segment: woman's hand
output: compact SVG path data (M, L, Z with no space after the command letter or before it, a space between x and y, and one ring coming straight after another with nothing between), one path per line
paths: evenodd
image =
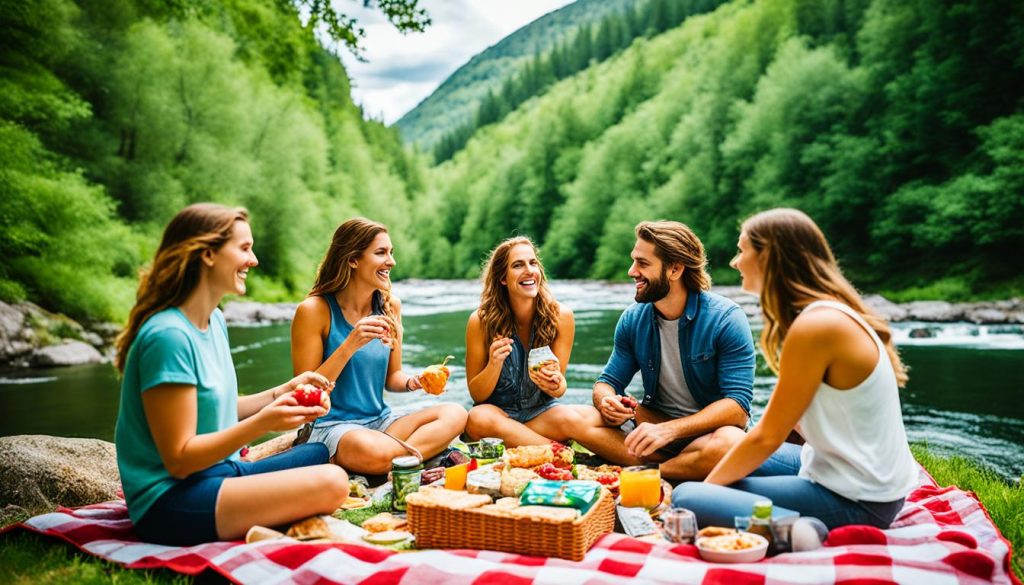
M529 368L528 373L531 380L544 392L555 397L561 396L562 385L564 378L557 363L550 363L537 370Z
M409 391L414 391L423 389L422 380L421 382L420 376L409 376L405 385L406 389Z
M321 389L326 393L333 391L334 383L324 376L316 372L307 371L300 374L279 387L275 391L273 396L275 400L281 396L292 392L300 385L305 384L309 384Z
M513 340L507 337L499 337L494 340L489 348L488 365L502 366L504 362L511 353Z
M255 416L259 417L259 421L266 432L274 432L287 431L313 421L317 418L327 413L329 408L328 392L324 392L321 406L306 407L299 405L295 397L290 391L278 397L258 412ZM322 405L326 399L327 409Z
M391 347L394 341L393 333L394 329L394 321L382 315L371 315L356 322L344 343L349 346L353 353L375 339L380 339L384 345Z

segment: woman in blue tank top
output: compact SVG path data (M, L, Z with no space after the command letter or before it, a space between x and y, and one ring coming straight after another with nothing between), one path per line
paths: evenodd
M467 425L467 434L477 439L490 436L502 438L508 446L545 444L552 440L563 441L573 439L606 458L620 453L622 441L621 433L604 425L598 411L590 405L561 405L557 399L567 391L565 374L574 341L574 318L571 310L555 301L548 287L543 268L530 238L520 236L505 240L492 251L482 273L483 289L480 306L470 317L467 327L467 345L466 368L469 391L476 405L471 409ZM528 356L530 349L549 346L558 361L535 370L529 367Z
M422 389L419 378L402 371L402 345L401 302L391 294L390 272L395 263L391 241L385 225L361 218L353 218L337 228L308 297L298 306L292 325L292 360L295 371L315 370L336 383L330 412L313 426L310 441L323 443L328 447L332 461L350 471L368 474L382 474L390 470L392 459L413 451L426 459L439 453L465 429L466 410L457 404L443 403L403 416L394 415L383 399L383 391L406 392Z

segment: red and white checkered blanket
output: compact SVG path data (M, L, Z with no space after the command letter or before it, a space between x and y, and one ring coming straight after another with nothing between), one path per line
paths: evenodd
M490 583L581 585L601 584L666 583L799 585L818 583L904 583L934 585L988 583L1020 584L1009 569L1011 548L973 495L952 487L938 488L922 470L922 486L913 493L891 529L884 531L859 525L832 530L826 547L812 552L785 554L753 564L717 565L700 560L693 545L655 545L618 534L607 535L596 544L581 562L476 550L434 550L398 553L357 545L259 542L249 545L239 542L218 542L189 547L170 547L138 542L133 532L123 500L41 515L2 530L21 528L64 539L86 552L131 568L165 568L192 575L209 568L237 583L297 583L430 584L440 583L484 585Z

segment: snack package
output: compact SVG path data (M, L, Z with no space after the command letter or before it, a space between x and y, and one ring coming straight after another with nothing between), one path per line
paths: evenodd
M528 356L528 365L531 371L538 371L550 363L557 364L560 362L548 345L531 349Z
M601 495L601 485L595 481L572 480L568 481L532 480L527 485L520 497L520 505L538 505L555 506L577 508L583 515L597 502Z

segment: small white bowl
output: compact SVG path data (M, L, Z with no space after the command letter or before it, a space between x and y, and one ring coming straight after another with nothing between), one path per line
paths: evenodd
M758 541L758 545L752 548L734 551L719 551L703 548L702 543L706 538L697 538L696 545L700 555L703 559L711 562L724 563L748 563L760 561L766 556L768 545L768 540L758 534L745 533L748 537L752 537Z

